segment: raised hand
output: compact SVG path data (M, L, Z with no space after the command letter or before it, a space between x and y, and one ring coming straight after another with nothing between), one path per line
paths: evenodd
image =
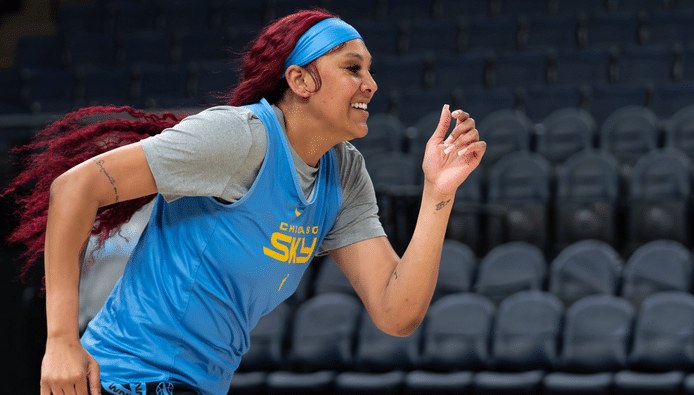
M473 170L478 166L486 148L486 143L479 140L479 135L475 127L475 121L466 113L461 110L456 110L451 114L449 106L445 105L442 110L440 121L436 129L427 144L423 164L423 169L425 177L425 182L434 186L437 192L443 195L454 195L457 189ZM456 118L456 126L449 136L445 136L452 118Z

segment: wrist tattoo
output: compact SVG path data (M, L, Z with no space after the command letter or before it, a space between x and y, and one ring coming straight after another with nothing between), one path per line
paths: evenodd
M441 202L436 205L436 210L438 211L445 207L449 202L450 204L450 198L449 200L444 202L444 201Z
M113 187L115 195L115 200L114 204L119 202L119 197L117 189L115 185L115 180L111 177L103 166L104 162L103 160L99 160L95 162L97 166L99 166L100 170L108 179L110 183Z

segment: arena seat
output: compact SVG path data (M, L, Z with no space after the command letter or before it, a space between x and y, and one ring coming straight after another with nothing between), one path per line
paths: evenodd
M579 152L593 148L594 142L597 135L597 126L592 116L587 111L574 107L566 107L554 111L543 119L541 124L542 128L537 134L535 150L548 160L555 167L561 163L563 163L573 155Z
M624 263L620 255L611 245L599 240L582 240L565 247L550 264L549 285L548 290L557 296L566 306L570 306L577 301L594 294L605 294L614 295L618 293Z

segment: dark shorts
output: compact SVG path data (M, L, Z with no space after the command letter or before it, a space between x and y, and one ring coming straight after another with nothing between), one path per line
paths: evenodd
M102 386L102 395L200 395L194 388L185 385L160 382L149 382L151 383L135 384L113 385L109 385L106 387Z

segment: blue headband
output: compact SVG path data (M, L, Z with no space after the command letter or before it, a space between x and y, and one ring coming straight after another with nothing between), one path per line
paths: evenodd
M285 68L281 78L285 76L286 70L292 65L304 66L326 53L336 46L353 39L362 39L359 33L352 26L341 20L336 18L328 18L314 25L300 37L294 49L285 62Z

